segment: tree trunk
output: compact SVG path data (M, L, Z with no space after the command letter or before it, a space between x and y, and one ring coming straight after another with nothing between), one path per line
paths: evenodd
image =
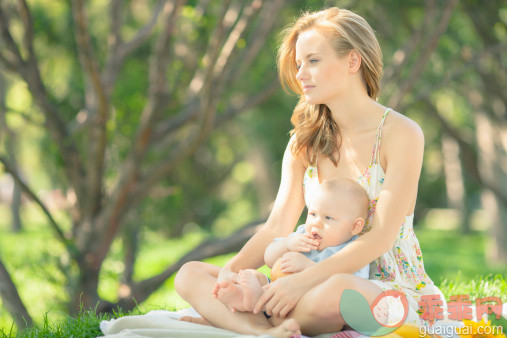
M99 272L95 269L87 264L80 264L78 282L70 289L70 301L68 305L70 314L75 314L79 312L82 307L85 310L94 309L100 300L101 301L98 295L98 276Z
M33 325L32 319L28 313L26 308L23 303L15 286L8 272L1 259L0 260L0 295L4 304L6 308L12 316L16 323L19 329L22 329Z
M17 233L22 231L22 227L20 215L21 199L21 190L17 182L14 181L13 188L13 192L11 206L11 213L12 221L11 225L12 227L12 231Z
M139 246L139 227L133 224L129 224L124 228L123 235L123 240L124 262L124 270L123 274L122 281L126 286L130 286L132 284L134 271L134 267L136 259ZM120 286L119 294L123 293L121 288L123 287Z
M460 158L460 153L459 144L452 138L443 133L442 138L442 149L445 178L447 197L447 203L448 207L457 210L460 215L461 230L464 235L470 233L470 215L469 208L467 208L467 201L465 192L465 188L461 163Z
M15 159L16 139L15 135L8 127L6 121L6 107L5 102L6 82L3 75L0 71L0 143L2 140L2 136L4 142L7 155L15 168L17 167ZM20 208L21 202L21 191L19 185L14 180L11 204L12 232L21 232Z
M504 132L501 128L503 127L494 124L483 111L476 112L476 130L477 142L479 150L479 169L483 175L493 182L497 182L501 191L507 191L507 175L500 161L505 161L506 155L501 146L500 138ZM487 246L487 256L490 261L500 263L507 263L507 209L497 195L490 190L484 189L482 193L482 201L483 207L490 219L490 231L489 242Z

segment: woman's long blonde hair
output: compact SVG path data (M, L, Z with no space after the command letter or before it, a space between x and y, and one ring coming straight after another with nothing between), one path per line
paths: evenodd
M296 78L297 73L295 57L295 48L297 40L300 34L311 29L316 29L328 37L331 45L339 56L344 55L354 49L360 54L361 58L360 70L366 85L368 95L375 100L379 97L383 65L380 47L373 30L367 22L360 16L348 10L333 7L317 12L306 12L295 22L282 31L283 40L279 49L277 58L279 77L283 87L286 91L290 90L300 96L291 118L294 127L291 131L291 136L295 134L295 140L292 144L292 151L295 156L305 150L308 161L314 164L318 154L329 157L336 167L339 159L334 157L335 152L339 157L339 149L341 145L341 138L340 129L332 117L330 109L325 104L311 105L307 103L300 83Z

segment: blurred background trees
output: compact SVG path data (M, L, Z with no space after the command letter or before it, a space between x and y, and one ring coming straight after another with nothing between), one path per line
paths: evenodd
M52 304L65 304L70 311L76 311L80 302L107 312L118 305L127 311L159 291L183 262L236 251L268 214L278 187L282 156L291 127L289 119L297 98L280 91L276 73L276 51L279 30L305 10L314 10L333 5L350 9L365 17L377 33L384 55L383 94L379 101L419 122L426 136L426 150L415 220L430 224L434 214L449 215L431 226L452 228L455 233L469 234L479 230L490 232L486 255L491 263L507 262L507 193L506 66L507 6L502 1L325 1L169 1L67 1L0 1L0 162L1 237L0 242L1 285L12 279L22 295L29 289L17 269L44 269L43 275L55 285ZM0 287L4 307L16 318L27 317L22 302L15 301ZM27 250L34 237L45 239L44 244L30 246L30 265L12 252ZM149 264L164 257L157 269Z

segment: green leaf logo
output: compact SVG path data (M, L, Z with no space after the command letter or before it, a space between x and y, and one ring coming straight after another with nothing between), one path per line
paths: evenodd
M348 326L362 334L369 336L380 336L388 334L394 331L403 324L408 314L408 302L405 296L402 292L394 290L383 291L374 301L370 307L367 301L362 294L354 290L349 289L345 289L342 294L340 301L341 314Z

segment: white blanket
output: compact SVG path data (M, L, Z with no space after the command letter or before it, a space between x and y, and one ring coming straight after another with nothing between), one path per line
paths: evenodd
M216 337L242 337L240 338L255 337L269 338L272 336L266 335L259 336L247 335L243 335L230 331L206 325L202 325L178 320L181 316L201 317L192 307L175 312L160 310L151 311L144 315L127 316L102 322L100 324L100 328L103 334L108 337L134 337L138 338L153 337L189 338ZM322 335L318 337L328 337L331 335Z
M151 311L144 315L128 316L100 322L100 328L103 334L108 337L134 337L138 338L155 337L185 338L220 337L238 337L242 338L253 337L258 337L267 338L272 336L266 335L258 336L238 334L230 331L210 326L180 321L178 319L183 316L201 317L192 307L175 312L157 310ZM463 326L463 323L446 320L444 320L435 325L439 328L433 328L433 332L445 332L447 337L457 337L455 327ZM503 317L507 319L507 306L503 306ZM326 338L332 336L332 334L323 334L315 337L320 338ZM475 306L473 306L474 321L476 320L475 311Z

